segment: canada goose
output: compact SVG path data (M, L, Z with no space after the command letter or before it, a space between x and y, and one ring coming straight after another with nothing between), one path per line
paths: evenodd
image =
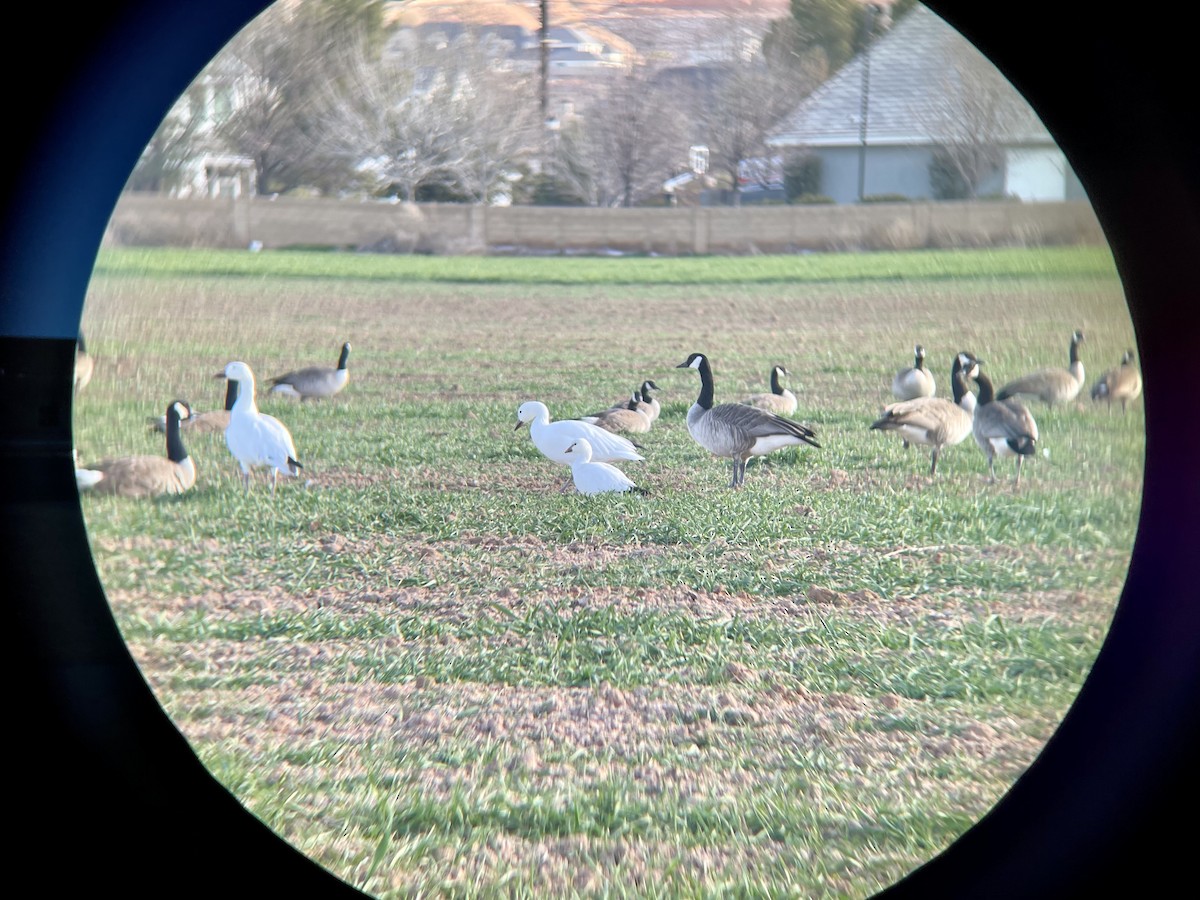
M747 398L744 403L767 411L783 415L789 415L795 412L797 408L797 399L793 392L782 387L780 380L780 375L789 376L788 370L783 365L775 365L771 371L770 380L771 392L754 394Z
M611 407L598 413L580 417L580 421L597 426L613 433L644 433L650 431L652 424L651 418L639 408L640 394L636 392L623 405Z
M244 362L232 361L216 376L237 382L237 393L225 433L227 447L241 468L243 484L249 491L251 471L255 468L267 467L271 469L271 490L274 495L279 472L295 477L301 468L291 434L279 420L258 410L255 399L255 379L250 367Z
M922 345L918 344L914 346L914 362L913 366L902 369L895 374L892 384L892 392L898 402L923 397L933 397L936 392L936 385L934 376L925 364L926 353Z
M77 395L90 381L94 370L94 359L87 351L83 333L78 332L74 370L74 391Z
M571 457L570 465L573 483L578 491L583 494L594 494L608 492L621 492L632 491L646 493L643 489L638 488L635 483L616 467L608 463L593 461L593 451L589 441L585 438L579 438L570 444L563 452Z
M976 441L987 459L991 481L995 482L994 461L996 457L1016 457L1016 483L1019 487L1023 457L1035 454L1035 443L1039 438L1036 422L1026 407L1017 398L996 399L991 381L978 366L973 376L979 388L972 430Z
M956 445L972 434L974 402L969 411L963 404L967 396L975 399L965 381L977 371L977 362L970 354L960 353L955 356L950 374L954 401L939 397L919 397L891 404L884 408L883 415L869 427L874 430L891 431L900 435L906 447L910 442L931 447L930 477L935 476L938 458L944 447Z
M76 467L76 479L78 488L100 494L134 497L148 497L169 494L182 494L195 484L196 469L183 444L180 433L180 423L187 409L183 401L175 400L166 410L166 455L140 455L109 459L85 468Z
M689 408L686 419L689 432L695 441L714 455L731 459L733 475L730 486L736 488L743 483L747 461L754 456L763 456L781 447L805 444L820 448L812 430L791 419L741 403L725 403L714 406L714 383L710 364L705 354L693 353L676 368L691 368L700 371L701 387L697 401Z
M526 401L520 405L517 411L517 421L514 431L528 424L532 440L536 448L550 460L569 466L576 458L566 453L565 449L580 438L588 440L592 450L592 460L599 462L609 462L620 459L638 461L645 459L637 451L638 447L628 439L578 419L551 422L548 407L540 401Z
M180 426L182 431L193 433L223 433L228 426L230 413L238 392L238 382L228 380L226 389L224 409L197 413L188 406L187 416L182 419ZM154 431L165 432L166 416L152 417L149 421Z
M651 380L644 380L637 390L638 397L637 408L647 415L652 423L659 417L661 410L660 402L649 394L651 390L658 391L658 386Z
M1112 402L1120 401L1122 412L1126 412L1127 403L1138 398L1142 389L1142 377L1135 363L1135 353L1130 349L1123 354L1120 365L1105 372L1095 384L1090 392L1093 401L1105 400L1109 405L1110 412Z
M297 397L303 400L333 397L345 387L349 378L347 364L352 345L347 342L342 345L337 366L333 368L329 367L313 366L300 369L270 379L271 386L268 392Z
M1083 364L1079 357L1079 345L1085 341L1083 331L1077 330L1072 333L1069 350L1069 364L1068 368L1046 367L1006 383L995 395L998 401L1021 395L1036 397L1048 405L1074 400L1083 386L1085 377Z

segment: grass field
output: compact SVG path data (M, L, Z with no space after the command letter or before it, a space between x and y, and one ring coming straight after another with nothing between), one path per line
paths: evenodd
M303 404L260 395L260 406L290 425L305 472L271 495L261 478L247 495L220 435L186 438L200 475L194 491L152 502L83 496L96 563L121 631L160 701L211 771L261 820L324 867L375 896L869 896L937 854L991 807L1034 759L1075 697L1104 638L1125 578L1141 500L1144 423L1140 402L1124 415L1082 400L1061 409L1030 403L1043 437L1016 490L1011 459L989 484L983 454L971 440L947 450L930 480L928 453L868 429L919 341L944 393L954 352L974 351L997 384L1040 365L1065 365L1071 330L1082 327L1088 386L1135 341L1113 262L1105 249L1067 249L706 259L453 259L290 253L106 251L99 256L82 323L98 369L74 408L75 441L83 463L114 454L162 452L162 438L144 424L179 396L200 410L219 407L225 384L211 376L237 357L263 378L303 364L334 364L342 340L353 342L350 385L333 401ZM544 460L514 422L521 401L542 399L557 419L587 414L618 400L648 377L661 386L662 417L640 440L646 461L621 465L648 496L559 493L566 471ZM782 363L821 449L786 450L750 466L743 489L729 490L730 467L693 443L683 420L700 387L695 371L674 368L695 350L711 357L719 403L765 388L771 365Z

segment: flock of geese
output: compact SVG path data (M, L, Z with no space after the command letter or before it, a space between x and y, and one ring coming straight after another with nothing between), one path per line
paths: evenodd
M941 452L972 436L984 455L992 483L997 459L1015 458L1015 485L1020 486L1022 460L1035 453L1040 432L1024 399L1036 399L1048 405L1071 402L1079 396L1086 378L1079 351L1085 335L1077 329L1071 336L1068 367L1043 367L995 388L980 359L965 350L954 355L950 373L951 397L939 396L921 344L915 345L913 365L897 371L891 383L895 401L885 407L869 429L897 434L905 446L920 445L930 449L930 477L935 476ZM166 455L126 456L75 469L79 490L138 497L185 493L195 484L196 471L181 438L186 431L223 431L228 449L238 466L247 491L255 469L268 469L273 495L280 475L296 477L303 468L290 431L280 420L257 409L255 375L244 361L231 361L215 376L227 380L224 409L198 414L184 400L175 400L150 425L165 434ZM640 446L627 436L648 433L659 416L658 386L647 378L627 397L598 412L573 419L553 420L545 402L526 400L517 409L516 430L527 426L534 446L547 459L570 469L561 489L587 494L630 492L647 493L613 463L644 460ZM743 485L748 461L787 447L821 447L814 430L793 418L798 398L779 379L789 374L785 366L776 364L770 372L771 391L717 404L712 366L706 354L696 352L675 367L696 370L700 379L699 395L686 414L686 427L694 442L714 456L731 460L731 488ZM269 379L267 391L303 401L333 397L347 387L350 343L343 343L336 367L310 366ZM1142 383L1132 350L1127 350L1119 365L1105 372L1090 390L1093 401L1126 406L1141 394ZM78 393L90 378L94 365L79 335L74 388Z
M135 497L181 494L194 486L197 472L182 440L183 431L223 432L227 447L239 467L247 491L253 471L264 467L270 471L272 495L276 490L278 475L297 476L302 467L289 429L279 420L257 408L255 376L248 364L234 360L213 377L227 379L224 410L196 413L185 400L172 400L164 416L150 421L152 427L165 433L166 455L136 455L109 459L84 467L75 464L76 484L81 491ZM269 392L305 400L330 398L343 390L349 381L348 362L351 344L343 343L336 367L308 366L269 379ZM76 391L81 389L79 374L81 354L86 355L82 334L77 342ZM90 376L93 361L88 357L86 365Z

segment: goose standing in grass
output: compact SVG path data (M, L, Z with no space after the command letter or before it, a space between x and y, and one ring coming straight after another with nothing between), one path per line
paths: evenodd
M753 456L763 456L777 449L804 444L820 448L812 430L791 419L742 403L725 403L714 406L714 383L710 363L703 353L693 353L676 368L691 368L700 372L701 388L697 401L689 408L686 420L689 433L699 445L714 455L732 459L732 479L729 487L737 488L743 483L747 461Z
M645 494L630 478L610 463L594 461L591 443L585 438L579 438L568 446L563 452L570 457L571 474L574 485L580 493L588 495L609 492L622 492L633 491Z
M271 378L269 392L298 398L302 401L332 397L346 387L349 379L347 364L352 345L346 341L342 346L336 367L311 366Z
M1039 436L1036 422L1027 408L1016 398L998 399L995 395L993 386L987 375L977 366L973 377L979 388L972 429L976 441L986 457L991 481L995 483L994 458L1016 457L1016 474L1015 485L1019 487L1023 457L1034 455L1036 442Z
M551 421L548 407L540 401L526 401L518 407L515 431L528 424L533 444L548 459L568 466L577 458L565 453L566 448L581 438L588 440L592 450L592 460L599 462L611 462L617 460L640 461L644 459L635 444L626 438L579 419Z
M1069 402L1075 399L1084 384L1085 376L1084 366L1079 355L1079 347L1084 341L1084 333L1077 329L1072 335L1069 347L1069 364L1067 368L1055 367L1045 367L1008 382L996 392L996 399L1001 401L1018 396L1036 397L1048 405Z
M918 343L914 348L914 366L903 368L895 374L892 384L892 392L897 401L904 401L922 397L933 397L936 392L936 383L933 374L925 365L926 354L924 347Z
M640 395L636 391L625 403L587 416L580 417L580 421L597 426L615 434L624 433L645 433L651 430L652 420L640 407Z
M237 392L225 433L227 447L241 469L243 484L248 491L252 469L267 467L271 468L271 491L274 495L279 473L295 477L301 468L290 430L277 419L258 410L255 399L255 380L251 368L242 361L232 361L218 376L237 383Z
M74 391L77 395L91 380L94 369L94 358L87 351L83 333L79 332L77 340L74 370Z
M180 423L181 430L190 433L223 433L228 425L231 411L238 392L238 383L234 381L227 381L224 405L223 409L197 413L188 406L186 415ZM148 420L155 431L164 432L166 427L166 416L161 416ZM223 372L219 377L224 377Z
M919 397L891 404L884 409L882 416L871 425L871 429L897 433L907 446L911 443L931 447L930 477L935 476L937 463L941 452L945 447L956 445L972 434L974 403L975 398L965 381L978 371L978 363L972 355L964 352L955 356L951 371L951 382L954 400L938 397ZM964 402L969 395L972 401L969 405Z
M1135 363L1135 353L1130 349L1123 354L1120 365L1105 372L1095 384L1091 391L1092 401L1107 401L1110 413L1112 402L1120 402L1123 414L1128 403L1136 399L1142 391L1142 377Z
M767 393L759 393L749 396L744 403L767 411L782 415L791 415L797 410L797 399L793 392L783 387L780 381L780 375L786 376L790 374L783 365L776 365L771 370L770 381L771 391Z
M183 493L193 487L196 479L196 469L181 439L180 424L186 413L186 403L177 399L171 403L166 412L166 455L140 455L109 459L85 468L76 467L76 479L78 488L94 493L138 498Z

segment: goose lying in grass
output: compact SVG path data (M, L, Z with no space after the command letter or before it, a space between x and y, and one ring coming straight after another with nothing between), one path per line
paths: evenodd
M965 380L978 372L978 363L971 354L962 353L955 355L951 372L951 382L954 400L931 396L919 397L891 404L884 408L882 415L871 425L871 429L899 434L906 446L912 443L931 447L930 477L934 476L941 451L946 447L956 445L972 434L974 403L967 409L963 402L968 395L974 400Z
M973 377L980 388L972 428L976 442L984 453L988 463L990 480L995 483L994 458L1016 457L1016 475L1015 484L1019 486L1023 457L1034 455L1038 432L1036 422L1027 408L1016 398L996 399L990 378L977 367Z
M622 472L610 463L594 461L591 443L586 438L578 438L563 451L571 458L570 466L573 483L579 492L588 495L609 492L621 492L634 491L640 493L646 493Z
M641 384L638 390L639 397L638 408L649 417L650 421L653 422L658 419L661 411L661 406L659 401L650 394L650 390L659 391L658 386L651 380L645 380Z
M914 347L914 362L912 366L902 369L894 375L891 392L898 402L917 398L934 396L936 392L936 383L933 374L925 365L926 354L923 346L917 343Z
M329 398L340 392L348 382L349 376L347 364L352 345L346 341L342 346L336 367L311 366L271 378L269 392L298 398L302 400Z
M85 468L76 468L77 488L95 493L139 498L183 493L192 488L196 479L196 468L181 440L180 423L186 412L186 404L176 399L168 408L166 414L166 456L140 455L109 459Z
M731 459L733 472L730 486L736 488L743 483L747 461L754 456L763 456L780 448L805 444L820 448L812 430L791 419L741 403L725 403L714 406L714 383L709 361L703 353L693 353L676 368L693 368L701 374L701 389L697 400L689 409L686 420L689 433L698 444L716 456Z
M1069 349L1069 364L1067 368L1055 367L1045 367L1013 380L1004 385L995 395L996 400L1001 401L1020 396L1035 397L1048 405L1073 401L1083 387L1085 376L1084 367L1079 355L1079 345L1085 341L1083 331L1077 330L1072 333Z
M623 405L611 407L603 411L586 416L580 417L580 421L597 426L615 434L624 433L645 433L651 430L652 420L649 415L640 408L640 394L636 392Z
M223 433L228 426L230 413L238 392L238 382L228 380L226 389L224 409L197 413L188 406L186 416L180 423L181 430L186 433ZM148 419L154 431L165 432L166 416Z
M248 491L252 469L266 467L271 469L271 490L274 495L279 473L295 477L303 466L298 461L292 436L286 426L275 417L259 412L255 399L255 380L251 368L244 362L236 361L229 363L219 375L237 383L237 395L230 413L229 423L225 431L225 439L229 450L241 469L243 484Z
M790 374L783 365L777 365L772 368L770 378L771 391L767 393L759 393L751 395L743 402L754 407L782 415L791 415L797 410L797 398L793 392L783 387L780 381L780 375L786 376Z
M1120 365L1105 372L1092 388L1091 397L1093 401L1104 401L1108 403L1110 412L1112 402L1120 402L1123 414L1126 410L1127 404L1139 397L1142 390L1142 377L1135 363L1134 351L1130 349L1123 354Z

